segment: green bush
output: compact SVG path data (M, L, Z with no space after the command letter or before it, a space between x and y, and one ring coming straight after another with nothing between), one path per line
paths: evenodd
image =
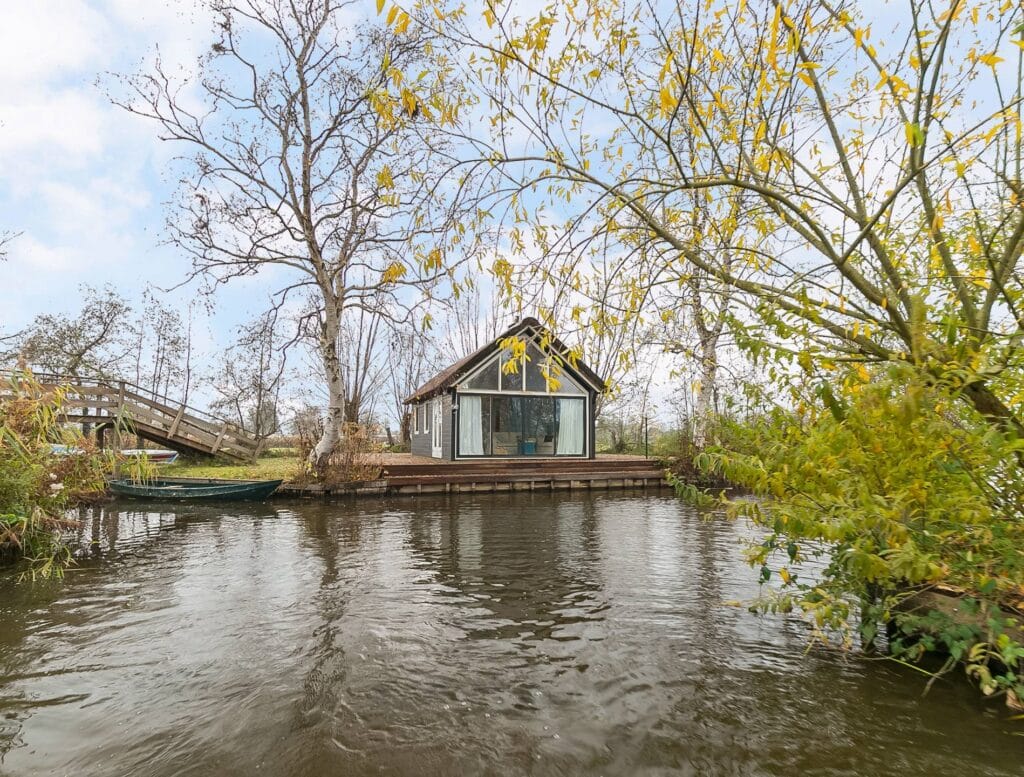
M883 624L891 630L890 648L896 657L913 662L930 649L942 650L964 665L986 693L1009 692L1012 699L1024 699L1022 628L1015 611L1024 603L1024 441L977 416L949 390L917 380L910 371L898 368L870 376L863 367L825 385L793 410L776 408L751 424L735 424L726 436L729 442L697 457L703 469L752 491L758 499L726 500L732 514L745 517L766 531L762 539L749 549L749 559L769 586L756 606L765 610L800 610L813 621L820 637L838 630L848 644L857 630L869 646ZM939 590L958 596L976 616L953 616L922 605L922 594ZM823 561L823 572L804 580L796 568L811 558Z
M106 475L113 463L113 458L100 452L75 429L64 425L59 418L66 390L43 387L26 371L18 371L0 393L0 559L24 558L30 561L30 576L59 576L72 557L62 538L63 532L74 523L65 518L67 508L86 499L94 498L104 492ZM65 446L73 452L60 455L55 453L54 445Z

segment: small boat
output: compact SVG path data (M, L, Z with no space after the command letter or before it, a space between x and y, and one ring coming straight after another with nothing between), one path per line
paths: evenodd
M188 501L200 500L213 501L255 501L265 499L271 495L283 481L279 480L261 481L219 481L211 479L182 479L153 479L139 482L125 479L116 479L109 482L110 491L117 495L136 498Z
M142 457L151 462L157 464L170 464L175 462L180 454L177 451L164 449L123 449L119 452L124 456L129 457Z
M120 454L125 457L140 457L156 464L170 464L175 462L179 455L178 451L163 449L121 449ZM65 456L80 455L85 452L82 448L59 444L50 444L51 452L57 456Z
M84 453L84 450L78 447L61 444L51 444L50 447L51 453L56 456L65 456L80 455Z

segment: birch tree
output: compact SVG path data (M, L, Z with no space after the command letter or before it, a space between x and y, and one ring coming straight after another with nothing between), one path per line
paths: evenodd
M444 51L436 47L429 32L410 28L411 18L397 12L389 18L392 27L357 21L364 5L351 0L211 0L209 7L217 21L216 39L193 73L178 77L157 61L150 72L124 79L115 103L157 125L161 137L180 147L181 188L167 218L168 239L192 259L190 279L203 279L208 290L253 275L273 285L273 306L284 306L297 297L312 306L316 348L324 376L327 401L323 434L309 457L314 468L323 466L338 443L345 407L345 378L339 348L346 311L364 309L400 321L408 304L420 291L445 281L452 269L445 234L453 215L450 196L459 184L446 178L446 134L451 130L463 96Z

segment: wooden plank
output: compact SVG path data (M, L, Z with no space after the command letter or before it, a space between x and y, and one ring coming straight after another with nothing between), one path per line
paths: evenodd
M176 434L182 419L185 413L185 407L183 404L179 409L169 430L169 436L173 438Z
M535 481L541 482L554 481L571 481L580 483L592 481L620 480L628 486L635 478L622 478L621 473L603 471L592 473L569 472L561 473L548 473L541 475L534 473L490 473L486 474L472 473L461 475L419 476L386 476L389 483L400 485L420 483L425 484L439 482L470 484L476 482L502 482L517 483ZM641 474L643 478L662 480L663 474L656 469Z
M211 452L215 453L219 450L225 434L227 431L228 426L225 422L214 444Z

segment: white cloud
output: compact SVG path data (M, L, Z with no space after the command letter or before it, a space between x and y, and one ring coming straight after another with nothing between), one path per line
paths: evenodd
M199 17L191 0L132 0L42 0L5 4L0 32L0 229L22 233L10 247L10 260L0 265L0 329L20 326L42 310L75 308L78 284L113 282L130 296L138 296L150 281L169 286L183 277L187 264L160 243L164 213L161 203L169 194L161 173L171 150L158 140L155 129L111 104L97 83L110 72L131 73L144 66L158 48L169 67L192 63L208 39L209 25Z
M94 95L75 90L64 89L51 91L41 91L34 95L0 103L0 155L9 174L29 160L20 155L34 153L49 164L58 160L72 167L80 167L88 161L85 157L97 156L105 147L107 109Z
M33 0L32 2L6 3L3 12L3 23L0 27L0 92L7 94L22 92L33 92L41 82L55 78L63 78L73 71L86 66L103 55L105 37L109 35L109 27L101 14L81 0Z
M59 246L44 243L29 235L23 235L14 240L11 245L8 265L4 269L5 287L8 291L16 287L23 293L26 289L26 285L30 285L39 278L39 273L51 273L66 272L74 267L74 258Z

